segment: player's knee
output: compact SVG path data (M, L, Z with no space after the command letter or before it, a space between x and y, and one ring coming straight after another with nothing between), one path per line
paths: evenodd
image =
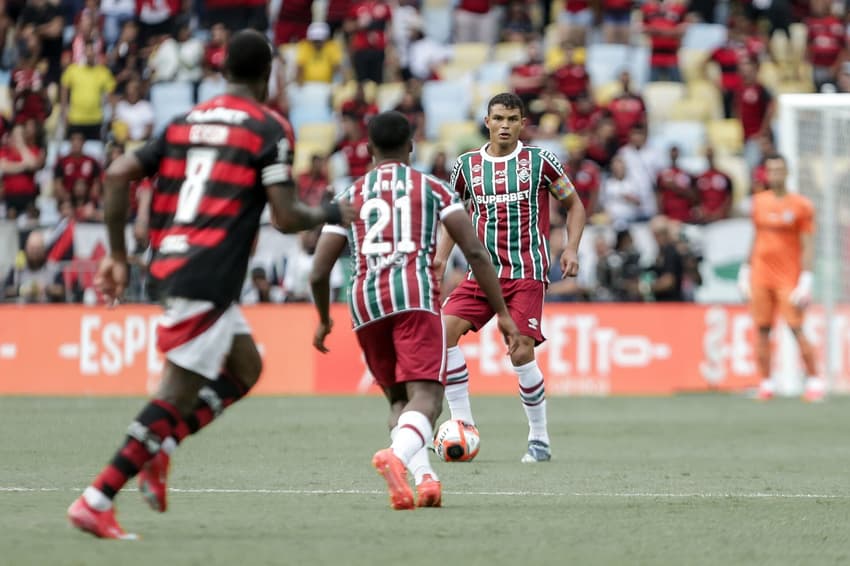
M771 327L769 326L759 326L758 331L760 337L769 337L771 331Z
M516 367L524 365L534 361L535 357L534 350L534 341L531 339L522 339L518 347L511 355L511 359L512 365Z

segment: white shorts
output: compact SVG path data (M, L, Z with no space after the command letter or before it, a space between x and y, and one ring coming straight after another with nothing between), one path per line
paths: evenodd
M215 380L221 371L236 335L251 335L251 330L237 305L233 304L225 309L217 308L212 302L178 298L171 298L166 301L166 309L157 329L157 345L168 361L184 369L200 374L208 379Z

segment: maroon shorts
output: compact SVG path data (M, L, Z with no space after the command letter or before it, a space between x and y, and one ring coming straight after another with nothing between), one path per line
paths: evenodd
M356 330L357 337L364 354L368 368L379 385L384 388L400 383L412 381L436 381L445 384L445 364L446 348L443 324L440 316L426 311L408 311L392 315L371 323Z
M537 346L546 340L541 331L542 312L546 285L541 281L529 279L508 279L500 278L500 286L511 316L517 325L522 335L533 338ZM476 281L467 279L453 291L443 305L443 314L459 317L471 323L473 330L478 332L495 314L487 301L486 296Z

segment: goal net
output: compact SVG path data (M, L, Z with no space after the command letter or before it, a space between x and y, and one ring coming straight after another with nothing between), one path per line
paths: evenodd
M833 392L850 392L850 94L791 94L779 98L779 150L788 160L790 189L806 196L813 202L816 211L815 276L815 307L808 313L805 330L818 351L821 373L827 378ZM796 347L786 331L780 339L779 356L783 369L780 373L780 388L794 394L798 388L800 374Z

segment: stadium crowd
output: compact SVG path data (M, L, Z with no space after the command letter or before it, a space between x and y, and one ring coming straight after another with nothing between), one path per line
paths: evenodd
M699 247L688 236L695 228L747 213L749 195L764 188L763 156L775 152L776 95L792 92L850 92L850 13L844 0L733 0L718 2L675 0L457 0L284 0L268 4L262 0L4 0L0 16L0 111L2 115L0 228L14 226L17 257L0 261L5 272L4 299L23 302L95 302L92 268L105 251L102 236L91 245L80 246L81 232L94 234L103 218L101 195L102 172L112 159L145 143L174 115L221 92L225 48L230 32L250 26L268 33L279 50L269 88L268 104L290 118L297 134L295 170L300 198L313 205L327 199L371 167L364 126L379 110L398 109L416 126L415 164L447 182L456 156L485 142L482 118L488 97L505 90L516 92L527 105L528 122L522 141L548 148L561 158L580 195L592 224L578 279L562 278L554 261L548 301L687 301L701 283ZM307 279L317 235L309 233L286 239L273 257L256 261L245 284L244 302L310 301ZM152 186L147 181L132 188L133 233L137 251L132 299L148 300L144 279L147 239L146 221ZM553 210L551 246L554 258L562 251L564 216ZM444 284L450 289L462 278L466 266L457 261ZM343 288L346 275L340 269L334 287Z

